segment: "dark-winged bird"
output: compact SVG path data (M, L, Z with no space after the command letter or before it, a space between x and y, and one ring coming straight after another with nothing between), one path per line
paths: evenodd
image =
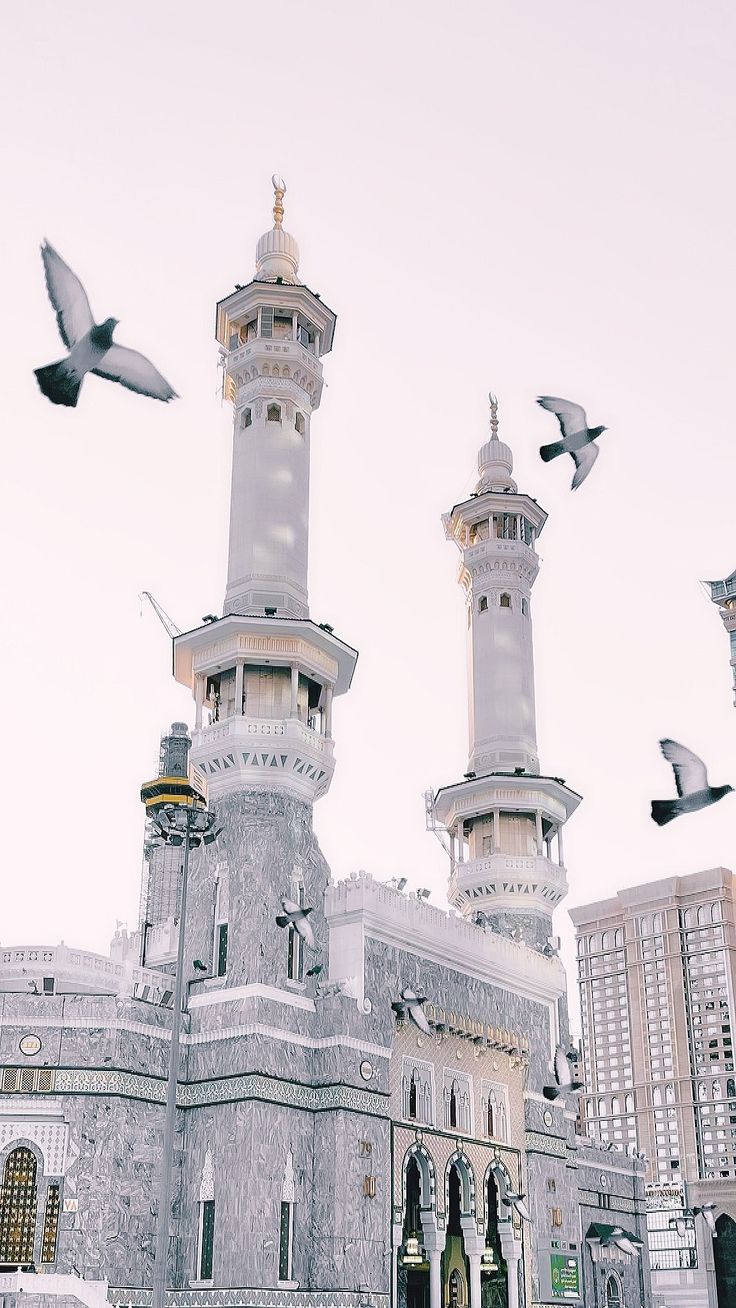
M573 1080L571 1065L566 1052L562 1046L557 1046L554 1059L555 1086L543 1086L543 1096L552 1101L562 1096L579 1094L585 1089L584 1084Z
M70 353L64 360L34 370L41 391L54 403L75 408L85 374L91 372L98 376L118 382L132 391L167 402L176 397L176 393L165 379L144 355L113 342L113 332L118 320L110 317L100 324L95 324L86 293L80 281L52 246L45 242L41 249L49 298L55 310L60 334Z
M695 812L716 802L734 789L729 785L711 787L708 783L706 767L702 760L686 747L671 739L664 739L659 742L663 756L673 767L678 798L674 800L651 801L651 817L661 827L684 813Z
M525 1202L525 1192L513 1192L508 1189L507 1178L504 1169L499 1166L493 1166L492 1170L497 1180L502 1203L507 1207L511 1207L524 1221L531 1222L531 1216Z
M405 988L402 992L400 1000L392 1003L392 1008L399 1020L404 1020L407 1014L411 1020L423 1033L430 1035L431 1031L428 1021L423 1011L423 1006L426 1002L426 996L419 996L411 988Z
M298 934L311 949L315 949L315 938L311 925L308 920L308 915L313 911L312 907L302 907L293 901L283 898L281 902L283 912L276 916L276 922L279 927L293 926Z
M599 454L599 449L595 442L596 438L606 430L605 426L589 428L585 411L579 404L557 397L540 396L537 402L545 409L555 414L559 422L563 439L541 447L539 452L543 461L547 462L564 453L569 453L574 461L576 468L572 483L572 490L578 488L589 474Z

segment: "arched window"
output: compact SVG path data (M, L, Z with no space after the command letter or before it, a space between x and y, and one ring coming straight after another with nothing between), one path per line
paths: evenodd
M267 420L270 422L281 422L281 407L277 404L269 404L267 410Z
M297 411L295 415L295 428L298 433L302 435L305 433L305 422L304 415Z
M528 616L529 612L528 603L526 599L522 597L521 604L521 611L524 616Z
M481 596L479 600L479 611L482 612L487 611L488 607L488 601L487 596Z
M452 1128L457 1128L458 1116L457 1083L453 1082L451 1087L449 1099L449 1126Z
M661 1087L656 1084L653 1089L653 1093L652 1097L654 1106L659 1106L662 1102L662 1098Z
M250 407L246 407L243 412L241 422L241 427L246 428L252 425L252 411Z
M0 1264L10 1264L15 1268L34 1264L34 1241L37 1208L36 1157L30 1149L21 1146L11 1152L6 1161L0 1193Z
M712 905L711 914L711 918L712 922L720 922L722 919L722 907L720 902L717 902Z
M700 905L697 910L697 924L702 925L706 923L710 920L710 911L709 906L704 905Z
M700 1082L698 1085L698 1096L699 1100L704 1100L707 1096L707 1088L704 1082Z
M721 1100L721 1087L720 1082L717 1080L713 1082L712 1089L712 1096L714 1100Z
M627 1113L633 1113L635 1105L634 1104L634 1097L632 1093L627 1093L625 1097L625 1109Z
M606 1284L606 1298L605 1300L606 1308L623 1308L623 1301L621 1291L621 1284L618 1278L615 1274L611 1273L608 1278Z
M614 941L615 939L615 946L618 947L623 946L624 942L624 933L623 928L617 928L615 931Z
M736 1098L736 1080L733 1078L728 1078L726 1084L726 1093L728 1098Z
M611 1107L611 1111L612 1115L619 1115L621 1110L620 1107L620 1100L618 1096L613 1096L612 1101Z
M658 912L653 915L653 932L656 934L662 931L662 914Z
M598 1100L598 1114L601 1118L606 1116L606 1101L602 1098Z
M506 593L502 593L500 597L499 603L501 608L511 609L511 598L510 594Z
M671 1084L666 1086L665 1095L665 1102L668 1104L673 1104L675 1101L675 1094L674 1085Z
M613 931L605 931L602 936L602 946L603 950L611 949L614 945L615 937Z
M415 1069L411 1075L409 1090L409 1117L415 1121L417 1117L417 1089L418 1075Z
M494 1137L496 1124L495 1119L495 1113L496 1107L495 1094L490 1093L487 1108L487 1133L489 1137Z
M406 1177L406 1204L403 1236L405 1241L409 1238L421 1238L422 1233L421 1220L421 1188L419 1167L415 1159L411 1158L407 1166Z

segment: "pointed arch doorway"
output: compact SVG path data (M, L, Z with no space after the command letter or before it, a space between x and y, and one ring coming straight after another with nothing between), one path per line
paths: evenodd
M481 1268L481 1308L508 1308L508 1269L503 1255L500 1235L498 1227L499 1214L498 1209L498 1191L493 1175L489 1174L487 1180L486 1203L486 1245Z
M462 1180L457 1164L453 1163L450 1167L448 1177L448 1198L447 1233L443 1258L442 1280L443 1286L443 1303L449 1308L469 1308L469 1270L461 1219L464 1207Z
M38 1201L37 1182L37 1161L33 1152L25 1147L18 1147L9 1154L5 1163L0 1191L0 1270L15 1270L19 1267L28 1268L34 1264L34 1247Z
M715 1266L718 1308L727 1308L736 1303L736 1223L724 1212L718 1218L716 1224L717 1239L713 1240L713 1251Z

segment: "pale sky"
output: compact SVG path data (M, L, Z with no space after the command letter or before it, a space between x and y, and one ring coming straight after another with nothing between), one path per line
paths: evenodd
M136 924L143 820L138 786L156 770L159 733L175 718L194 719L189 695L171 680L168 637L137 594L148 588L184 630L223 608L232 414L219 400L214 303L252 275L256 238L270 226L272 172L287 179L285 225L301 245L300 275L339 315L322 404L312 424L311 614L361 651L352 691L335 705L336 776L314 822L336 879L362 867L377 877L404 875L443 904L448 862L424 824L422 791L460 780L467 764L464 611L454 547L445 541L439 516L472 489L478 447L486 438L487 390L498 392L502 437L514 447L516 481L549 511L533 608L541 770L564 778L585 800L564 833L571 905L609 895L621 886L735 862L736 796L659 831L649 819L649 799L675 794L657 739L669 734L705 756L713 783L736 782L728 638L697 582L736 568L733 516L734 92L735 14L728 3L622 0L621 4L426 0L216 5L39 1L6 14L0 64L3 272L0 342L3 381L2 662L5 795L1 943L73 943L104 952L118 918ZM96 317L119 317L117 340L147 352L183 398L165 407L91 377L75 411L53 407L38 393L32 369L63 354L43 282L39 243L46 235L84 280ZM533 402L539 392L573 397L607 428L592 476L572 495L570 459L543 466L536 451L557 427ZM570 922L557 912L569 962Z

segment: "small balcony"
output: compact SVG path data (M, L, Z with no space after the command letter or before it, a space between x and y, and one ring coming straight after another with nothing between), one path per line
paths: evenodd
M543 855L516 855L500 852L454 864L450 885L450 902L457 896L465 897L473 890L472 900L480 908L511 897L516 907L519 900L527 901L530 905L551 912L567 892L567 878L564 866Z

